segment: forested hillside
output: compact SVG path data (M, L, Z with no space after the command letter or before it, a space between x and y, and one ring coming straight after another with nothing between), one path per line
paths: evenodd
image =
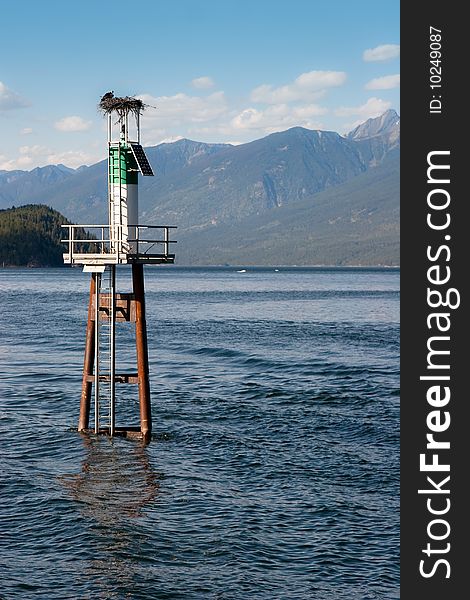
M44 205L32 205L0 210L0 266L14 266L55 267L63 265L63 259L64 245L60 243L60 239L66 237L66 231L60 227L71 222L58 212ZM80 233L85 235L84 230Z

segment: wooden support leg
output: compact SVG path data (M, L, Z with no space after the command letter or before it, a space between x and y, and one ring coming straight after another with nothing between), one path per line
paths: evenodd
M79 418L78 431L86 430L89 425L90 405L92 386L92 382L89 377L93 374L95 355L94 343L95 331L95 326L93 304L96 287L96 274L93 272L90 283L90 292L88 310L88 316L86 334L86 339L84 361L81 398L80 405L80 414Z
M149 370L145 305L143 266L142 264L133 264L132 268L133 288L135 300L136 324L136 348L138 375L138 381L140 413L141 431L144 441L149 442L152 429L151 407L149 377Z

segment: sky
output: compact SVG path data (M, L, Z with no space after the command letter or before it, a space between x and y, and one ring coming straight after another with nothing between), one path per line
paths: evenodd
M116 96L132 95L142 99L148 105L141 122L143 146L151 146L184 138L205 142L244 143L296 126L346 133L359 124L392 108L399 112L399 0L140 0L131 2L102 0L41 0L18 0L0 4L0 170L30 170L38 166L61 163L73 168L94 163L105 158L107 149L106 121L96 107L103 93L113 90Z

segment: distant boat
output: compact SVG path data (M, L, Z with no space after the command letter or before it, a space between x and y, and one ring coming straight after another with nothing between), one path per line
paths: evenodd
M243 270L239 270L236 272L241 273L245 273L247 272L246 269L241 269Z
M279 272L279 269L274 269L275 272Z

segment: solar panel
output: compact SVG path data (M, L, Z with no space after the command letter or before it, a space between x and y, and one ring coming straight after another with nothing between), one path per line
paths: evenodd
M136 143L131 143L131 148L136 161L140 171L142 175L147 176L153 176L154 174L143 149L141 145Z

